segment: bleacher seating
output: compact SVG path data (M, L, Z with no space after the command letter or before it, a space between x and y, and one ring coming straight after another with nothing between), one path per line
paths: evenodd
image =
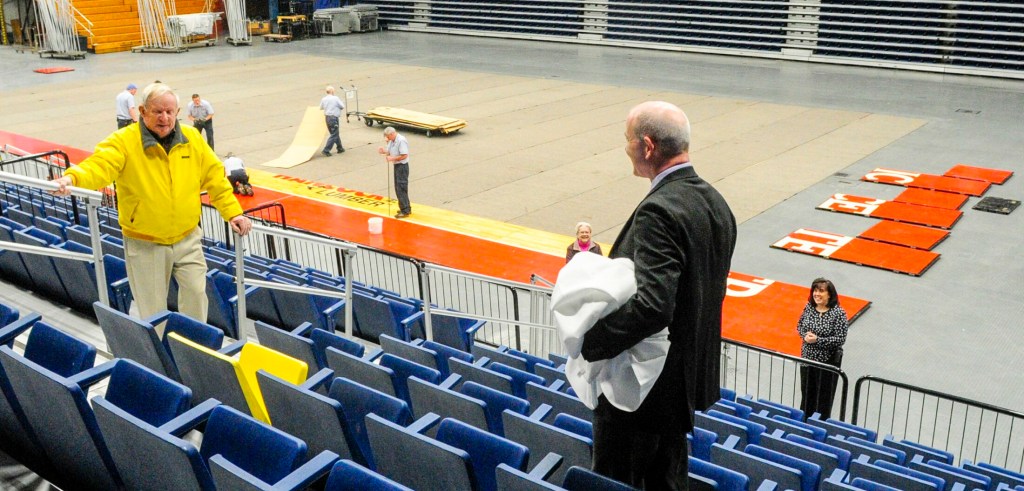
M369 387L343 377L338 377L332 382L328 396L340 402L352 436L355 446L350 446L355 461L360 464L372 470L377 469L370 443L367 437L366 416L371 413L376 415L400 426L408 426L412 421L412 414L406 402Z
M542 405L534 410L528 417L508 410L503 413L503 421L506 438L524 445L530 449L530 465L535 465L539 462L537 458L554 452L563 457L564 463L547 480L553 483L559 483L563 481L568 468L574 465L591 466L593 440L543 422L551 411L550 406Z
M354 462L347 460L340 460L333 466L323 491L361 491L365 490L386 491L412 491L412 490Z

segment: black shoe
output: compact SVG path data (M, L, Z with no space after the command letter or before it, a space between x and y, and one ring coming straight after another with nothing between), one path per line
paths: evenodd
M323 155L328 157L332 154L329 151L325 150L321 152L322 154Z
M344 148L340 148L336 153L344 153L345 151L345 149Z
M399 212L393 217L397 219L402 219L410 216L411 214L412 213Z

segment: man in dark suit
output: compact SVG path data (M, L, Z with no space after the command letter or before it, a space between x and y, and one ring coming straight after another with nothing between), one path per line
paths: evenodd
M668 326L670 346L662 373L641 406L634 413L616 409L602 395L594 414L594 471L647 490L687 489L688 468L686 434L692 428L694 410L704 410L719 399L719 365L722 305L726 292L726 282L736 239L736 220L722 196L695 173L689 159L690 125L684 111L667 102L646 102L631 109L626 122L626 152L632 162L635 175L652 180L652 188L619 233L610 252L611 258L624 257L634 261L637 291L624 305L601 320L585 335L582 354L588 362L611 358Z

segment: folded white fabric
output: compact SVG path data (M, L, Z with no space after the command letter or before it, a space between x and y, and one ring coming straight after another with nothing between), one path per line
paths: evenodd
M618 409L634 412L641 404L657 380L664 366L669 346L667 327L612 359L589 363L580 356L584 335L601 318L616 310L637 292L633 261L625 258L610 259L597 254L579 253L560 271L552 295L552 310L559 335L569 359L566 369L566 376L578 397L591 409L596 408L598 399L602 394Z

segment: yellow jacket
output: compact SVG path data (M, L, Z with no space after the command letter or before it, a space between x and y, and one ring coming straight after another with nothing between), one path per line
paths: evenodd
M141 122L118 130L97 145L92 156L66 170L65 175L71 177L75 186L90 189L99 189L113 182L117 183L119 222L125 236L167 245L175 243L187 236L200 222L201 208L201 190L208 193L210 202L226 221L241 214L243 210L233 194L221 162L195 128L177 124L173 133L169 154Z

